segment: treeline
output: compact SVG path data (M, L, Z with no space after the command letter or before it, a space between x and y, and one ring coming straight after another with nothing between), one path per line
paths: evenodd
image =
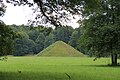
M73 28L69 26L59 27L55 29L53 29L50 27L45 27L41 26L33 27L21 25L20 26L14 25L9 25L16 34L17 36L14 40L13 49L14 49L12 53L12 55L17 56L31 55L36 54L43 50L43 49L47 47L56 41L60 41L59 40L66 42L68 44L69 44L75 48L75 49L80 50L82 50L78 48L79 46L77 45L79 45L78 41L80 37L80 28L73 29Z

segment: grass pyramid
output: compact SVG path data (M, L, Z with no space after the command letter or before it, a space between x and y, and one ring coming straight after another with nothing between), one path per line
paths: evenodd
M54 57L55 56L62 57L67 56L65 57L69 56L68 57L70 56L73 57L77 56L81 56L81 57L85 55L75 49L69 45L62 41L58 41L54 43L39 53L38 52L37 56L49 56Z

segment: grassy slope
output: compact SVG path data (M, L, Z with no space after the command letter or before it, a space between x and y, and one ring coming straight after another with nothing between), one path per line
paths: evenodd
M38 56L84 56L84 55L69 45L61 41L58 41L56 42L48 47L49 48L44 49L43 51L38 54Z
M93 58L79 57L9 57L7 62L3 61L0 61L0 80L69 80L65 73L69 74L71 76L71 80L120 80L120 68L118 67L114 67L102 66L107 64L111 60L107 58L102 58L96 61L93 61ZM17 72L20 71L21 71L21 73Z

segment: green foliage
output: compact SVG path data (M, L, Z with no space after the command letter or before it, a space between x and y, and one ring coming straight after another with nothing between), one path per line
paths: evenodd
M13 54L13 55L18 56L22 56L26 54L33 53L34 52L34 48L35 44L33 40L31 40L28 38L18 38L16 39L15 40L15 45L14 46L15 50Z
M36 48L35 46L36 50L35 50L37 53L43 50L44 48L44 44L45 38L44 34L41 33L38 37L35 42L36 44Z
M69 44L73 47L79 50L79 48L77 48L79 37L80 39L80 29L79 28L75 30L72 34L70 38Z
M13 50L13 41L15 37L15 34L10 27L5 25L5 24L0 23L0 56L7 55L7 54L11 54Z
M94 9L94 10L93 12L90 8L89 11L86 13L91 13L87 16L88 18L83 21L83 26L82 24L83 30L83 34L80 40L81 47L88 48L85 50L90 51L91 55L94 55L98 57L107 56L112 55L112 65L117 65L117 55L120 51L120 25L119 27L120 21L119 23L120 19L120 10L119 12L120 6L118 6L120 3L120 2L117 1L119 0L103 0L105 1L100 0L99 3L100 8L99 9L97 8L99 10Z
M39 32L35 30L33 30L29 31L29 35L28 33L30 40L31 38L34 42L36 40L40 33Z
M54 34L50 34L45 38L44 47L45 48L46 48L50 45L55 42L55 35Z
M6 26L2 20L0 20L0 56L7 55L7 54L11 54L13 50L12 48L13 48L12 44L13 46L13 41L15 37L15 34L10 27L11 26ZM0 1L0 17L3 16L6 10L6 6L4 5L3 1Z
M67 44L72 39L76 40L75 41L75 43L77 43L77 39L79 38L76 38L74 39L74 35L73 31L75 30L72 27L65 26L67 27L61 27L56 30L55 28L55 30L51 28L47 27L40 26L36 27L34 27L30 26L30 27L23 25L18 26L16 25L9 25L12 30L18 35L15 39L14 41L13 39L14 45L13 45L14 50L12 54L16 56L30 55L29 54L31 55L39 53L41 51L56 41L60 40L65 41L66 41ZM75 37L77 37L80 35L79 29L76 29L76 32L77 30L78 34L75 33ZM71 38L71 37L71 36L73 32L73 38ZM75 48L77 47L75 46L74 46Z
M44 41L45 43L45 37L47 42L47 38L50 33L51 33L52 29L53 28L48 28L41 26L34 27L30 26L30 27L23 25L18 25L20 26L14 25L10 25L11 29L15 32L17 32L15 33L19 36L14 40L14 50L13 55L18 56L26 55L26 54L28 55L29 54L31 55L36 54L42 50L43 50L45 45ZM52 36L48 37L51 38L51 37ZM52 42L48 43L51 44L51 43ZM46 45L48 45L47 43Z
M57 30L53 31L54 36L55 34L56 41L63 41L67 43L69 42L70 38L71 34L72 36L73 28L68 26L64 26L64 27L57 28Z

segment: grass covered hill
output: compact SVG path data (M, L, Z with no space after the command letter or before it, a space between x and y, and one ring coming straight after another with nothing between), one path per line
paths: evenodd
M38 52L37 56L61 56L62 57L67 56L65 57L69 56L73 57L77 56L81 56L81 57L85 55L75 49L69 45L62 41L58 41L54 43L39 53Z

